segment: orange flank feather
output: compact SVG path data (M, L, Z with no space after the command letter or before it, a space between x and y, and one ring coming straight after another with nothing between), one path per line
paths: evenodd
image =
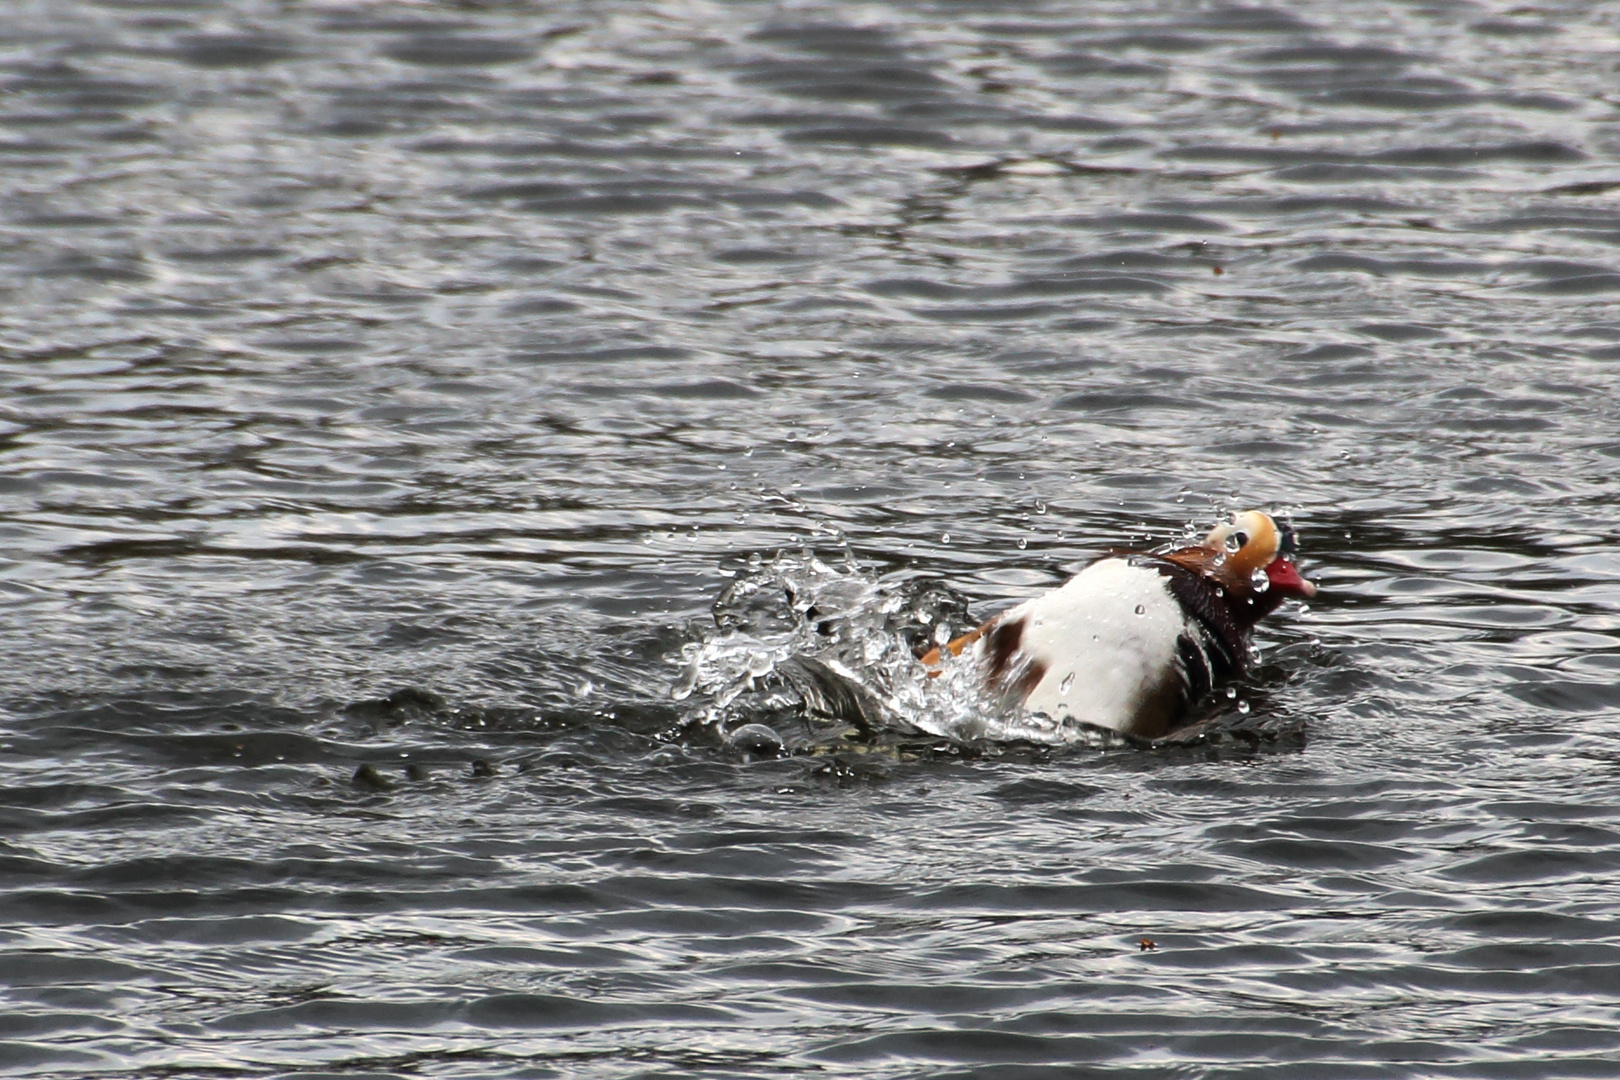
M954 639L943 647L954 657L959 657L964 650L980 639L990 624L988 622L978 628ZM937 646L920 657L920 662L929 667L937 667L942 659L941 649ZM932 671L929 677L936 677L940 672Z

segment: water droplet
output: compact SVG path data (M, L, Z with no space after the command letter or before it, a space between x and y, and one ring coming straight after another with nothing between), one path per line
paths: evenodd
M1069 691L1073 683L1075 676L1074 672L1070 671L1061 682L1059 688L1060 695L1066 695Z
M1225 689L1225 694L1228 699L1236 698L1236 691L1235 687L1230 687L1230 686Z
M1134 613L1138 616L1145 616L1145 605L1139 604L1134 607Z
M1017 546L1020 550L1027 549L1028 543L1027 538L1020 537L1017 541Z
M1264 568L1256 568L1251 576L1251 584L1254 592L1258 594L1264 593L1269 590L1270 584L1269 577Z
M1044 515L1047 511L1047 505L1044 501L1036 500L1034 504L1036 513L1039 515Z
M944 532L941 537L941 543L950 543L951 538L949 532Z
M1250 704L1245 700L1239 700L1237 703L1237 709L1239 713L1245 715L1249 713L1251 708Z
M1229 535L1225 538L1224 545L1228 552L1235 553L1241 549L1242 543L1237 532Z

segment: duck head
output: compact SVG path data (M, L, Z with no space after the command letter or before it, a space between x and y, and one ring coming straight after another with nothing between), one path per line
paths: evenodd
M1295 563L1297 541L1291 525L1278 523L1265 512L1253 510L1233 514L1230 520L1214 527L1200 544L1167 553L1160 557L1198 574L1221 589L1236 620L1251 624L1266 616L1290 596L1308 600L1316 594L1316 586L1302 576Z

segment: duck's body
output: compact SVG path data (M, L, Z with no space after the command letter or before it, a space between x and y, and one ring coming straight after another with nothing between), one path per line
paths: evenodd
M1262 513L1251 510L1214 529L1202 544L1164 553L1116 553L1094 562L1061 587L1013 607L944 648L977 667L986 687L1026 712L1079 721L1142 737L1159 737L1176 726L1191 705L1217 684L1244 673L1251 628L1287 598L1313 596L1316 588L1301 577L1291 561L1293 534ZM933 668L944 662L937 648L921 658Z

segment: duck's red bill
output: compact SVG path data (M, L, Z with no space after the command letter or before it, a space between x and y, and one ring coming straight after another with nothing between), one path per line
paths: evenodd
M1302 577L1297 568L1289 559L1279 557L1273 560L1265 569L1271 587L1285 595L1299 596L1307 599L1313 597L1317 590L1315 585Z

